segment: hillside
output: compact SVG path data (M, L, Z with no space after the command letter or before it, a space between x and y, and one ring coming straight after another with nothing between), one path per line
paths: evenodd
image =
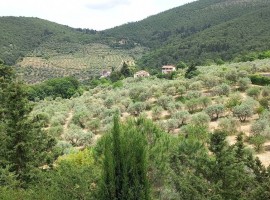
M199 75L191 79L185 79L181 70L177 72L179 77L174 80L159 79L154 77L140 79L128 78L122 81L123 85L112 90L112 85L100 85L86 92L81 96L69 99L65 99L57 98L54 100L50 98L36 102L36 106L32 113L35 116L44 116L44 121L47 132L63 142L72 143L74 137L83 138L87 132L90 134L90 143L94 143L112 127L114 113L119 113L123 122L132 117L137 117L140 115L150 119L157 125L163 129L168 135L179 136L186 134L190 131L191 126L199 126L196 130L197 137L203 137L204 125L208 133L217 130L221 130L228 133L227 141L233 145L236 141L236 137L240 132L244 133L246 144L252 149L257 148L255 143L252 143L248 138L252 136L261 135L265 137L264 145L257 149L256 153L260 158L265 166L270 166L270 160L269 142L270 136L268 131L269 125L268 121L270 116L269 107L270 90L269 86L264 86L252 85L248 77L250 74L268 72L269 74L270 69L269 65L270 59L264 59L251 62L233 63L220 66L216 65L199 67ZM248 105L246 117L243 121L235 110L241 105ZM79 143L72 146L78 147L83 144Z
M19 17L0 17L0 25L1 29L0 40L0 57L7 65L15 65L16 70L25 81L29 83L39 82L47 79L65 76L75 76L79 79L86 79L100 74L103 69L111 69L111 67L119 68L124 61L134 65L134 59L141 57L144 48L138 46L125 50L108 46L108 44L117 43L116 39L104 37L96 31L87 29L75 29L48 21L37 18Z
M207 64L221 59L227 61L247 53L270 49L267 34L270 30L270 26L268 22L270 18L270 2L263 0L200 0L198 1L184 5L150 17L138 22L130 23L105 31L105 35L127 39L151 48L152 51L140 60L140 65L155 68L167 63L176 64L179 60L189 63L194 62L198 64Z
M190 65L209 65L215 63L221 64L225 61L242 61L244 56L270 49L270 40L269 36L270 28L270 2L265 0L199 0L149 17L141 21L127 24L100 32L86 29L75 29L37 18L15 17L0 17L1 34L0 39L0 59L4 60L6 64L12 65L16 64L16 68L26 81L32 83L51 78L73 75L80 79L83 79L100 74L103 69L118 68L124 61L137 64L142 68L147 68L155 71L161 66L167 64L177 64L180 60Z
M0 42L1 46L0 51L0 58L4 60L7 65L15 64L18 58L23 57L27 55L42 44L47 43L55 44L50 48L58 48L57 50L60 52L66 53L64 48L59 48L57 44L60 43L62 44L67 43L88 43L94 39L95 35L84 34L66 26L57 24L49 21L36 18L22 17L0 17L0 28L1 26Z

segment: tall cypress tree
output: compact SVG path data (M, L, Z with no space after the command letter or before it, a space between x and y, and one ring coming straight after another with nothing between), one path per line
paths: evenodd
M1 66L0 71L2 76L1 79L0 89L1 97L0 114L1 135L5 140L5 147L4 149L5 153L0 156L5 161L2 167L11 166L10 171L15 173L22 184L27 183L36 175L35 171L45 164L50 160L48 155L50 154L55 143L54 139L50 138L47 134L44 133L38 123L30 119L29 115L32 109L32 106L27 98L27 93L22 83L20 83L12 79L9 67Z
M114 117L114 126L111 133L107 138L105 143L105 155L103 165L103 181L101 199L115 199L120 200L124 199L129 200L149 200L149 185L147 175L147 144L145 136L142 131L135 127L137 123L131 122L126 125L120 125L118 117Z

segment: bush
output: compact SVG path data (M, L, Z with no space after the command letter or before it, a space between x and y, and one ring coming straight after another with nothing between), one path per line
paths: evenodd
M191 138L189 139L195 138L195 139L200 141L205 142L209 139L209 136L208 127L204 126L197 126L192 124L188 124L188 125L183 126L180 131L186 135L186 137Z
M250 79L252 83L253 84L265 86L266 85L270 85L270 78L268 77L267 77L260 75L252 75L251 74Z
M264 86L262 90L262 96L265 97L270 97L270 85L266 85L268 86Z
M266 141L266 138L264 136L260 135L254 135L256 136L251 136L253 137L249 138L249 142L254 145L256 151L259 152L263 151L264 150L263 145Z
M257 99L259 97L260 93L260 88L256 87L252 87L250 88L246 91L248 96L253 97Z

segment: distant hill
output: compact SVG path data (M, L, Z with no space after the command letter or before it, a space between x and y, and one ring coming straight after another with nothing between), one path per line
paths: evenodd
M266 0L201 0L181 6L147 18L141 21L127 24L105 31L105 34L112 37L125 38L150 48L151 52L143 57L139 62L141 66L150 67L154 68L166 64L175 64L180 60L188 63L205 64L221 60L228 61L248 53L270 49L270 37L268 37L270 30L270 1Z
M17 17L0 17L0 58L10 65L16 65L16 69L31 82L67 75L75 75L82 79L89 76L98 75L102 69L107 69L111 67L119 67L125 61L144 67L155 70L166 64L176 64L181 61L191 65L209 65L215 63L222 63L226 61L240 61L244 56L270 49L270 0L199 0L149 17L141 21L130 23L100 32L86 29L76 29L37 18Z
M62 44L67 43L86 43L94 40L95 35L84 34L69 27L62 25L57 24L49 21L36 18L22 17L0 17L0 28L1 32L0 37L0 58L4 60L7 65L15 64L18 58L23 57L30 53L36 48L45 43L52 43L51 47L56 47L58 51L65 50L58 47L59 42Z
M76 29L38 18L20 17L0 17L0 57L7 65L15 65L16 69L25 81L32 83L42 81L47 79L71 75L81 79L86 79L96 75L99 76L102 70L107 69L120 67L124 61L133 65L135 59L141 56L143 48L137 47L130 48L126 50L108 46L109 45L117 44L121 45L119 42L112 38L103 37L102 34L96 31L87 29Z

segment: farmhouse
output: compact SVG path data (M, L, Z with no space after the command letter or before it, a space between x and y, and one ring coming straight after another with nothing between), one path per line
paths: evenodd
M111 75L111 71L105 70L104 69L101 73L101 77L99 78L106 78L110 76Z
M162 73L165 74L172 73L170 72L176 71L176 67L172 65L166 65L168 66L163 66L162 69Z
M143 70L139 71L134 74L134 78L144 77L148 77L151 75L146 71Z

